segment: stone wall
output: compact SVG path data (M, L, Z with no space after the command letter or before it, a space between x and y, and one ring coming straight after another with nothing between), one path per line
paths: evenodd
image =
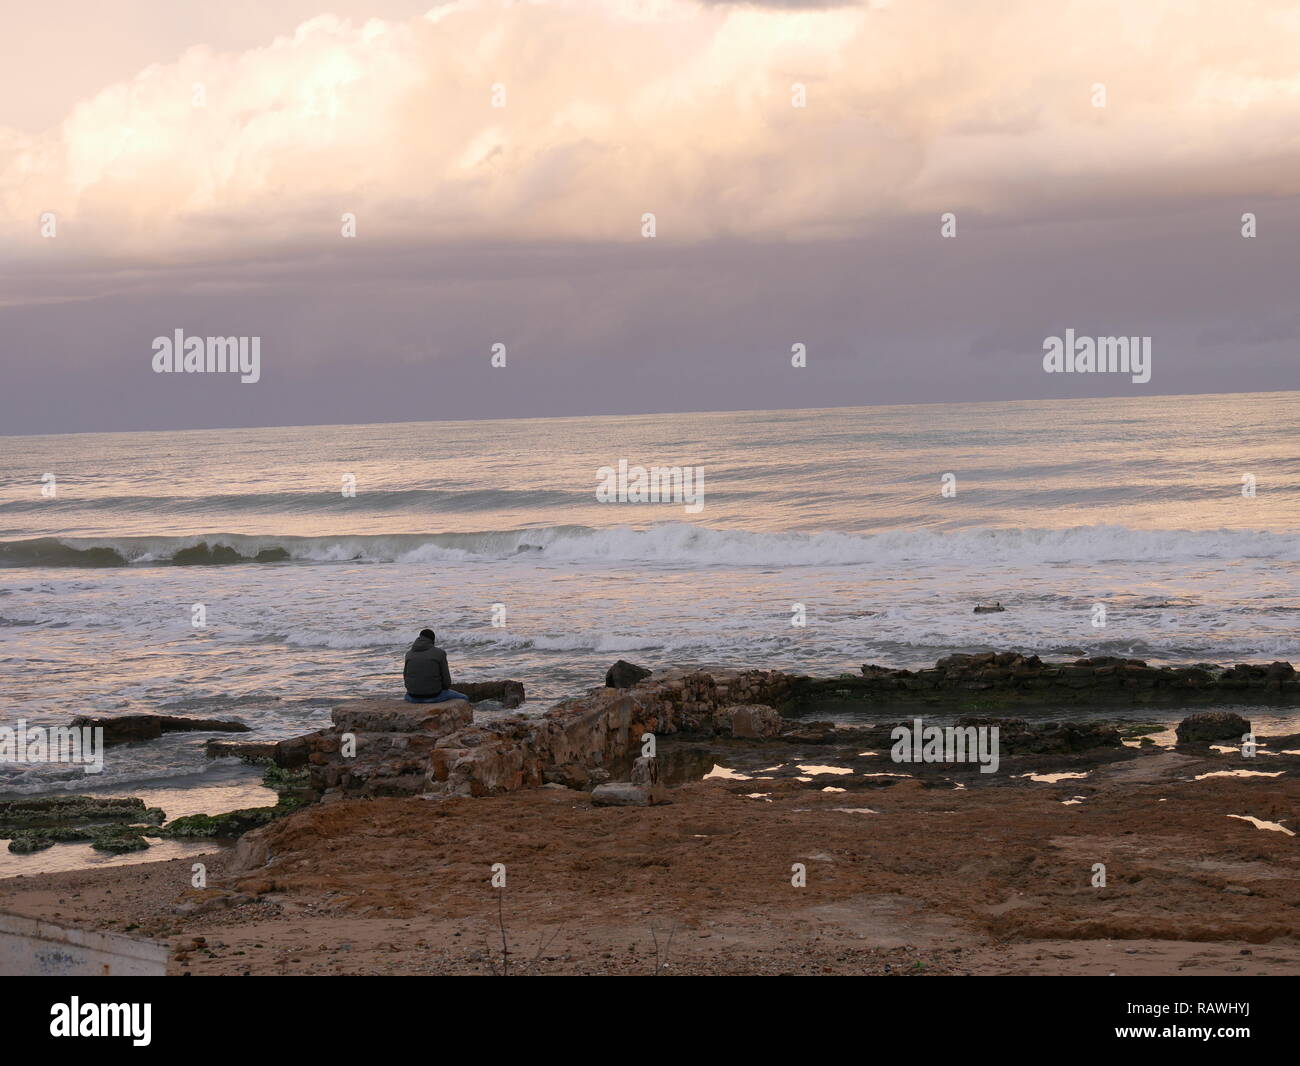
M505 716L475 724L470 706L463 700L424 706L393 700L362 700L341 705L332 711L333 728L302 738L309 751L307 759L312 788L322 798L431 794L480 796L556 782L582 788L608 775L607 768L629 758L640 746L643 733L756 736L775 735L782 719L768 704L789 699L795 679L777 672L754 670L731 672L671 672L628 689L600 688L557 704L538 717ZM356 754L348 758L342 751L345 733L355 737Z

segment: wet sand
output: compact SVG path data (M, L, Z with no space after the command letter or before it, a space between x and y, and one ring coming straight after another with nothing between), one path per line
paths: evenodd
M1155 749L1005 760L1005 773L895 777L801 772L773 745L752 745L736 764L749 779L720 777L675 787L670 805L630 809L593 807L586 793L549 787L490 798L350 800L307 809L208 857L209 889L190 889L191 859L0 880L0 909L78 925L169 940L175 949L168 972L179 974L487 974L502 972L502 929L511 973L594 974L1280 974L1300 970L1300 838L1228 815L1245 815L1295 831L1300 818L1300 757L1278 755L1246 760L1232 752ZM805 752L803 766L843 765L849 752ZM1197 777L1208 772L1244 767L1280 777ZM1011 775L1031 772L1087 773L1051 783ZM504 893L489 884L493 863L507 864ZM1092 887L1095 863L1106 864L1107 887ZM790 884L796 862L806 869L806 888Z

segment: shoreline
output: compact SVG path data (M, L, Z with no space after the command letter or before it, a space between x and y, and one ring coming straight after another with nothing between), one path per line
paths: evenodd
M172 946L168 974L499 973L500 901L514 973L653 973L654 942L676 929L666 974L706 973L1111 973L1283 973L1300 966L1300 856L1294 838L1227 815L1237 813L1294 826L1300 809L1300 757L1270 756L1283 778L1194 777L1241 766L1240 754L1124 748L1107 762L1085 755L1013 756L1011 772L1087 772L1087 777L1040 782L1010 774L958 788L940 779L814 773L708 779L670 789L671 803L647 808L601 808L576 790L548 787L483 798L346 800L307 808L200 860L208 865L211 888L192 889L190 859L0 880L0 910L166 941ZM779 753L755 743L748 753L757 770L796 750L822 764L840 761L820 745ZM509 871L504 897L490 886L491 865L500 861ZM1094 863L1107 863L1108 887L1090 887ZM789 883L796 861L807 867L806 888Z
M170 974L713 974L1275 974L1300 967L1300 733L1257 733L1258 753L1248 757L1236 746L1242 718L1198 713L1184 720L1172 746L1151 742L1166 726L1125 726L983 718L1003 728L1000 770L983 774L978 763L892 762L887 722L847 727L777 714L756 701L801 690L789 676L759 671L709 674L668 670L561 702L541 716L498 715L477 723L468 707L355 700L334 709L335 729L356 730L363 758L341 767L328 728L291 747L305 752L318 799L241 836L236 844L170 860L0 879L0 911L167 942ZM600 797L628 770L629 750L648 726L658 735L657 760L644 804L608 807ZM207 888L191 887L193 863L206 866ZM504 891L490 884L496 863L507 869ZM903 720L914 710L901 700L887 709ZM1106 885L1094 885L1097 863L1105 864ZM987 665L958 661L958 674Z

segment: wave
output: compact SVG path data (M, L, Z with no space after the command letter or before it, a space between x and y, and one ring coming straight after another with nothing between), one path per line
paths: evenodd
M458 513L489 512L502 509L522 510L583 504L591 501L591 493L548 489L407 489L395 490L365 489L353 497L345 497L336 489L330 492L237 493L185 496L135 495L90 497L64 501L59 506L82 513L175 515L250 514L342 515L363 507L367 512L428 514L431 510ZM23 514L49 510L49 501L38 497L0 502L0 514Z
M213 534L183 537L41 538L0 542L0 567L113 567L155 565L289 564L342 562L420 564L501 560L677 566L885 566L894 564L1019 565L1040 563L1161 562L1256 559L1293 563L1300 559L1300 534L1245 530L1147 530L1105 524L1057 529L975 528L955 531L897 530L875 533L772 533L717 529L686 523L668 523L642 530L625 527L598 529L574 525L468 533L320 536Z

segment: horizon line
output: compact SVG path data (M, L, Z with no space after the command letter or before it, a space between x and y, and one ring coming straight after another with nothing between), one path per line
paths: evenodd
M718 408L686 411L672 410L593 414L585 413L508 417L490 416L449 419L404 419L354 422L313 422L248 425L199 426L183 428L73 430L55 433L27 434L9 434L0 432L0 439L12 440L85 435L105 435L219 432L246 430L329 428L361 428L370 426L439 425L486 422L528 422L591 419L598 420L720 414L788 414L808 412L917 407L955 407L1112 401L1123 402L1154 399L1299 395L1300 389L1280 388L1237 392L1152 393L1144 395L1111 395L980 400L913 401L870 404L837 404L817 407L741 408Z

